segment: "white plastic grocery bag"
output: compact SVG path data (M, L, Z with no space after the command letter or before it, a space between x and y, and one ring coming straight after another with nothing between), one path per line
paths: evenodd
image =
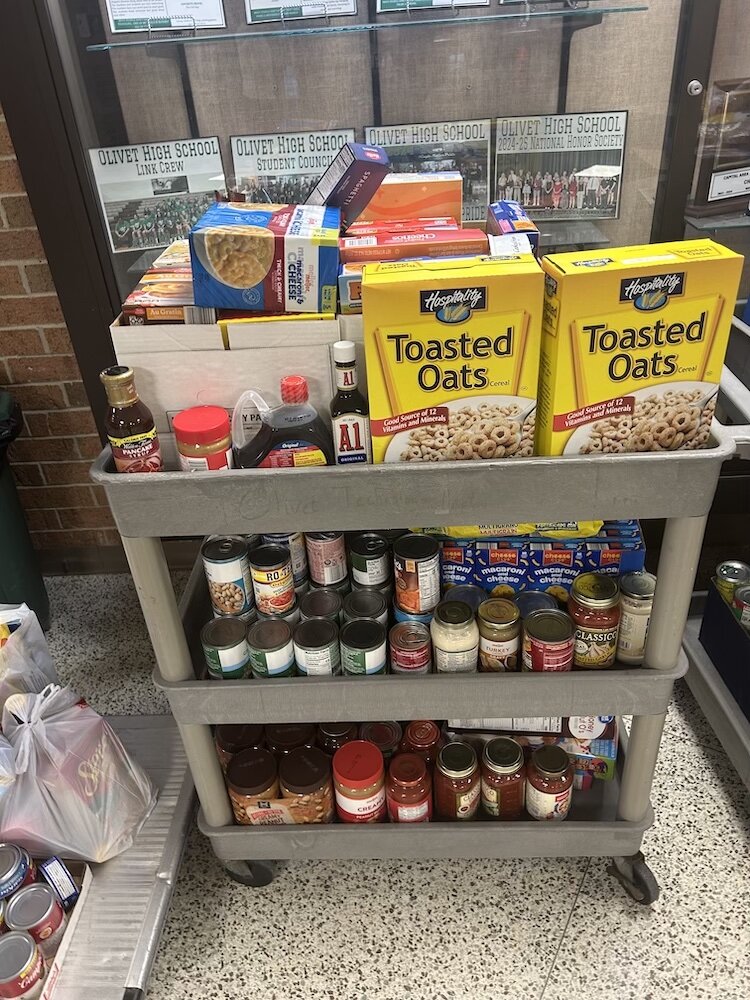
M19 624L4 641L0 637L0 711L9 696L14 693L39 693L50 683L59 684L58 678L43 631L36 615L26 604L16 605L0 604L0 634L3 624L9 624L11 628L20 620Z
M101 863L129 848L156 802L156 792L146 774L128 755L110 725L70 689L49 685L39 694L13 694L7 699L2 715L2 729L15 753L15 782L5 791L0 790L0 839L18 843L34 854L55 854Z

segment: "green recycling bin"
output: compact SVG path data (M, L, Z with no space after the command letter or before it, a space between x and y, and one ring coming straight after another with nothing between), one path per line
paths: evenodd
M49 600L12 475L7 456L8 447L22 430L22 416L20 407L7 392L0 390L0 604L16 604L25 603L35 611L44 630L49 627Z

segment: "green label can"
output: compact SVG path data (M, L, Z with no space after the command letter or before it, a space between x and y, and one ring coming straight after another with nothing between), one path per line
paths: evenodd
M387 664L386 639L386 629L381 623L373 619L358 619L347 623L342 627L340 635L341 657L343 672L350 675L369 675L385 673Z
M211 677L217 679L228 679L241 678L247 675L250 659L250 654L246 637L246 625L240 618L214 618L201 629L201 641L205 660Z
M289 624L281 618L272 620L259 620L249 630L247 640L249 651L249 658L253 676L257 678L284 677L293 676L295 666L292 630Z

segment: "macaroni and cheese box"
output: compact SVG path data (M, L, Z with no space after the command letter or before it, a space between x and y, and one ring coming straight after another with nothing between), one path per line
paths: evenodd
M392 261L415 257L443 257L486 254L488 246L486 234L482 230L430 227L419 230L398 232L383 232L368 236L344 236L339 242L342 263L378 261Z
M358 218L381 184L389 170L389 160L386 150L380 146L356 143L346 143L337 155L306 199L306 204L316 206L327 205L340 209L342 224L347 225Z
M744 258L709 240L691 241L549 255L541 262L546 273L543 333L535 448L541 455L641 452L704 448L707 443Z
M326 312L335 310L338 269L338 236L340 228L339 209L324 206L238 203L216 203L202 216L191 230L190 243L195 304L248 311L289 312Z
M487 233L499 236L514 234L524 234L529 240L535 255L539 253L539 232L537 226L528 216L520 203L513 201L498 201L488 205L487 220Z
M543 275L535 259L530 256L513 260L470 258L368 264L363 273L363 320L374 462L490 459L531 455L533 451L533 415L535 406L539 356Z
M418 217L448 216L460 220L462 216L462 198L463 180L459 171L429 173L392 173L387 175L359 216L361 221L383 221L400 220Z

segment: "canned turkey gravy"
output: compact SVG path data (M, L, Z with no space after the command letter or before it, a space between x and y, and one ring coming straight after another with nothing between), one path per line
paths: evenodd
M560 610L539 610L531 613L525 618L523 628L522 667L526 671L571 671L573 662L575 625L570 616Z

